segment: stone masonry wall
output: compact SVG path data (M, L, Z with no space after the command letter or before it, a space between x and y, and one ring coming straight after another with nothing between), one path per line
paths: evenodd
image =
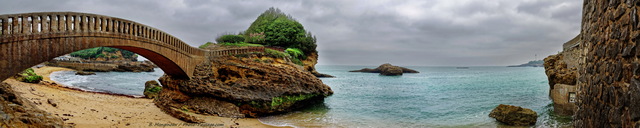
M639 22L638 15L640 7L640 0L585 0L583 9L582 30L581 29L583 43L580 47L584 49L583 56L578 71L580 75L578 77L578 109L574 118L574 125L577 127L597 127L601 128L614 127L622 127L626 128L639 127L640 113L640 61L638 58L640 50L636 46L640 38Z

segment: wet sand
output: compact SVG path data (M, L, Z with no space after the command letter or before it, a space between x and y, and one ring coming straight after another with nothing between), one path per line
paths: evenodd
M200 124L189 124L184 122L164 113L153 103L151 99L137 98L80 91L63 87L53 84L42 84L47 82L54 83L49 77L50 73L57 71L71 70L71 69L55 67L41 67L43 68L34 69L37 75L42 75L45 82L38 84L33 84L20 82L13 79L8 79L3 81L10 84L16 92L23 97L36 104L38 108L63 118L64 122L79 127L177 127L201 127L205 126L212 127L228 127L251 128L274 128L274 126L266 125L253 118L238 119L213 116L206 116L198 115L197 117L204 119L206 123ZM56 104L55 108L49 101Z

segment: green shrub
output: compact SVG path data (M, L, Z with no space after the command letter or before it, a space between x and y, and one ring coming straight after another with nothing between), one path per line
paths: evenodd
M304 66L304 64L300 59L296 58L293 58L291 59L293 63L301 66Z
M17 79L18 80L24 82L32 83L36 83L40 82L43 78L42 76L36 74L32 68L29 68L18 74L19 75Z
M29 76L25 77L23 82L34 83L39 83L43 78L42 76L36 75L34 76Z
M245 41L245 39L243 35L223 35L217 38L216 39L217 42L220 43L237 43Z
M271 49L266 48L265 50L265 54L266 54L271 57L278 58L285 58L290 56L286 54L286 53Z
M306 57L304 53L304 52L297 48L288 48L284 51L293 57L295 58L306 59Z
M107 55L102 54L98 54L97 56L96 54L96 58L103 58Z
M245 41L249 43L253 43L262 44L268 46L277 46L282 47L297 48L307 54L317 52L315 49L316 47L316 39L311 33L306 31L302 25L290 16L282 12L278 8L270 8L259 16L244 33L245 37L249 37Z
M98 58L98 55L102 54L103 52L112 53L116 53L117 51L121 51L122 54L125 59L130 59L138 57L133 52L125 50L115 48L107 47L95 47L97 48L92 48L78 51L70 53L71 56L75 57L84 58L82 59ZM105 57L103 54L101 57Z
M264 46L259 44L254 44L242 42L237 42L239 43L219 43L220 45L229 46L240 46L238 47L245 46L253 46L255 47Z
M150 89L149 88L149 92L156 93L161 91L162 89L162 87L154 87Z

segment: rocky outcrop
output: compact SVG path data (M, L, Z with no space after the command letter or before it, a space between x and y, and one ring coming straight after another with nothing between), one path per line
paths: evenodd
M7 128L25 128L29 127L40 128L51 128L70 127L72 126L65 125L61 118L36 108L32 103L27 101L15 93L11 88L9 84L2 82L0 85L0 127Z
M311 73L315 76L321 78L333 78L334 76L326 74L323 74L316 71L315 66L317 63L318 58L318 54L316 53L312 53L306 57L308 58L302 61L305 70L310 72Z
M521 126L526 126L535 125L538 116L536 112L530 109L524 108L517 106L507 105L501 104L494 109L493 109L489 115L490 117L494 118L498 121L508 125Z
M360 70L356 70L350 71L348 72L358 72L375 73L380 73L381 75L392 76L401 75L404 73L419 73L419 72L415 70L397 66L394 66L388 63L384 64L383 64L378 67L374 69L366 68Z
M74 74L77 75L94 75L97 73L92 72L78 71Z
M250 54L245 57L225 56L210 58L210 62L206 62L197 66L193 77L189 80L173 78L166 75L160 78L160 83L164 86L159 96L155 101L157 105L167 111L179 110L185 112L210 115L216 115L226 117L257 117L291 111L304 106L315 103L322 102L325 97L333 93L330 87L324 84L316 77L309 72L304 70L300 67L284 59L265 56L261 54Z
M583 51L579 46L580 46L579 42L581 42L581 35L578 35L573 39L567 42L563 45L564 47L562 52L558 54L550 56L544 59L545 72L548 78L550 88L549 95L553 103L554 110L555 114L565 116L572 116L577 109L575 102L577 91L577 86L576 86L578 74L577 72L577 68L580 57L580 52Z
M562 54L558 54L556 55L552 55L544 59L545 63L544 62L545 72L547 74L550 87L551 90L555 84L575 85L577 80L577 78L576 80L577 74L576 75L577 69L575 68L568 68L566 63L563 59L563 55Z
M53 61L48 63L47 64L47 65L52 66L63 67L68 68L75 69L79 71L98 72L108 72L112 71L121 72L153 72L154 70L157 66L151 62L149 61L140 62L136 61L128 61L106 62L97 61L89 62L75 62L57 61Z
M145 88L143 93L146 98L151 98L151 99L155 98L160 94L158 93L162 90L162 86L160 86L158 82L154 80L149 81L145 82Z

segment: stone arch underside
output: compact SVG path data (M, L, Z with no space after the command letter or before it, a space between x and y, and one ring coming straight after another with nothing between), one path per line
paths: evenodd
M158 65L165 73L173 77L184 78L188 78L191 76L196 64L200 63L202 57L190 55L187 53L182 52L171 46L162 45L163 43L154 42L153 40L148 40L141 38L114 38L114 36L107 34L93 34L93 36L75 36L72 34L49 34L45 35L32 35L21 38L26 40L9 42L7 43L0 43L0 68L4 72L0 74L0 80L6 79L25 69L43 62L48 61L56 57L76 51L97 47L111 47L125 49L141 55Z

